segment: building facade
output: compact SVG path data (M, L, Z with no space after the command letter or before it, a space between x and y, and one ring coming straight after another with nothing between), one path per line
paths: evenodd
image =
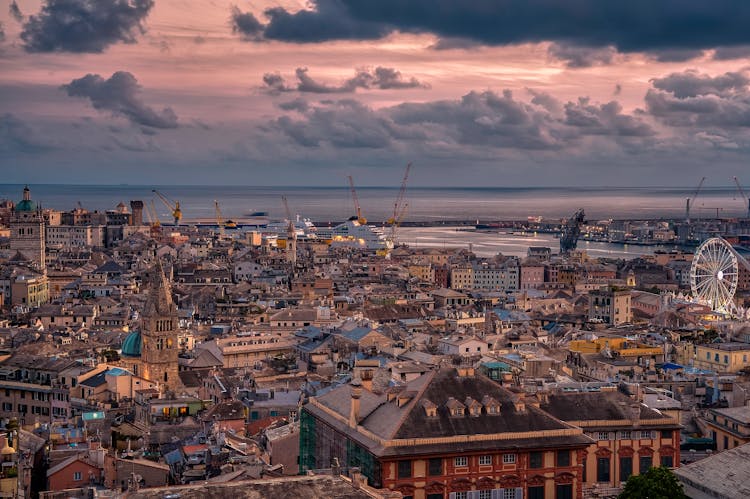
M631 299L630 290L626 289L619 289L610 287L589 292L589 320L600 321L612 325L617 325L632 322Z
M27 259L34 263L37 269L44 271L46 265L45 228L45 222L40 205L32 201L28 185L23 189L23 199L13 207L10 219L10 250L19 252Z
M329 466L336 461L343 467L358 467L373 486L398 491L408 499L529 498L569 499L582 497L581 465L585 450L592 441L582 431L551 416L537 407L521 393L514 393L483 376L475 375L472 368L433 370L412 381L378 394L363 389L358 380L313 399L302 409L300 424L300 472Z
M678 421L651 409L615 391L578 392L541 395L541 408L558 418L582 429L594 441L583 454L583 481L584 491L610 489L615 495L631 475L639 475L656 466L677 467L680 462L680 425Z
M713 343L700 345L696 345L695 350L695 357L693 363L694 367L720 373L735 373L744 368L750 366L750 344L738 342L731 342L727 343Z

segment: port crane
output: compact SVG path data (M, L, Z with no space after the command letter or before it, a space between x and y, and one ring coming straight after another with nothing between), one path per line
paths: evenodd
M360 225L365 225L368 221L362 216L361 209L354 183L352 175L348 175L348 179L351 193L356 213L356 218Z
M153 200L151 200L150 203L145 205L146 211L146 215L149 222L151 236L155 238L159 236L161 232L161 225L157 214L155 209Z
M182 217L182 213L179 201L175 202L157 190L153 188L152 192L156 194L162 202L170 211L174 219L174 224L178 226Z
M566 254L576 249L579 236L580 236L581 225L585 222L585 213L583 208L581 208L563 225L560 240L560 254Z
M692 198L686 199L686 222L690 224L690 218L691 208L695 201L707 177L702 177L696 189L693 194Z
M282 200L285 210L288 223L287 228L287 242L286 247L288 260L293 266L296 265L296 259L297 255L296 246L297 235L294 220L291 213L286 196L282 196Z
M734 175L733 179L739 193L741 197L744 201L747 207L747 211L746 218L750 218L750 201L747 196L742 187L737 177L735 176Z
M225 235L225 224L223 216L221 212L219 204L217 200L214 200L215 212L216 221L219 232L219 236L223 239Z
M405 199L406 194L406 190L409 174L412 166L411 162L407 164L398 195L394 204L393 214L387 221L391 229L390 237L394 244L396 243L396 232L408 208L408 204Z

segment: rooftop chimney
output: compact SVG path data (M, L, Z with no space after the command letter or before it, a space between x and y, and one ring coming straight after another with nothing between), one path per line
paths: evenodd
M362 390L362 385L361 380L356 376L351 383L351 401L349 421L349 426L353 428L357 427L359 419L360 401Z

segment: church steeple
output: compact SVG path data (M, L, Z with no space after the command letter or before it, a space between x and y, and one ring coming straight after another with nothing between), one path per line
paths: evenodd
M150 280L146 303L143 310L141 335L142 339L141 354L144 378L161 384L168 389L174 391L179 384L178 373L178 347L177 343L178 321L177 308L171 296L171 287L158 259L156 264L151 270Z
M166 316L176 314L176 306L173 301L171 293L171 287L169 281L164 273L160 260L158 259L151 272L150 285L149 292L143 313L144 318L149 317Z

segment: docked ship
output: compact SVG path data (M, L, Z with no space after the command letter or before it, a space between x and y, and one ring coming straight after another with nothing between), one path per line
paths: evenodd
M318 238L323 240L330 241L331 247L352 247L370 250L382 253L390 251L393 247L393 243L385 234L383 230L374 226L361 223L357 216L355 216L344 222L332 228L317 228L317 234Z
M288 220L269 222L260 230L264 238L280 248L285 248L288 235L289 235L289 224ZM294 223L294 232L298 241L308 241L319 240L316 227L310 219L297 217Z

